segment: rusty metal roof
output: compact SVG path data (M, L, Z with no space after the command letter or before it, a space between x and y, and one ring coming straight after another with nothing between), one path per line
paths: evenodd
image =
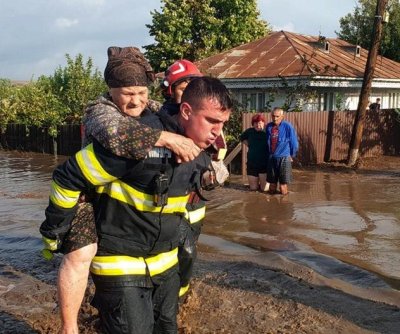
M202 72L223 79L243 79L312 76L356 78L363 77L368 54L368 50L359 47L359 56L356 55L356 46L339 39L329 38L323 38L316 36L303 35L284 31L279 31L257 40L234 48L202 60L196 63ZM375 69L374 77L384 79L400 79L400 63L396 62L384 57L378 56Z

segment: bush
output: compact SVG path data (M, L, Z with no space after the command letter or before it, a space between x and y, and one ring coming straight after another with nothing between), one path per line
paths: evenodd
M90 101L95 99L101 94L106 91L106 85L101 74L97 69L93 69L93 64L90 57L84 64L83 56L79 53L74 60L67 54L67 66L64 68L58 67L52 76L41 76L36 82L32 81L25 85L19 86L12 85L11 81L6 79L0 79L0 129L4 130L9 123L15 122L23 124L49 128L49 132L54 138L57 134L57 126L67 123L79 124L83 115L84 108Z

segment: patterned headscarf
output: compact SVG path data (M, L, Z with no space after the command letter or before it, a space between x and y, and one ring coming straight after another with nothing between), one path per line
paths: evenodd
M108 47L108 61L104 73L105 80L109 88L127 87L134 86L148 86L154 81L155 77L152 67L144 57L144 56L137 47Z

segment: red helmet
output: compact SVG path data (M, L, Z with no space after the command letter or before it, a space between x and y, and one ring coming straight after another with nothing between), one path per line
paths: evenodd
M162 86L167 96L172 96L172 86L186 79L203 76L195 64L187 60L183 59L175 62L170 66L168 68L165 72L165 76L162 83Z

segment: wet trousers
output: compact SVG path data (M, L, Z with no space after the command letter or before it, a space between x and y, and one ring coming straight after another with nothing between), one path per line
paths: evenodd
M267 172L267 182L274 184L278 183L283 184L290 184L293 178L292 173L292 165L290 157L275 157L271 156L268 161Z
M162 334L177 334L177 325L178 297L180 285L180 279L177 271L174 271L157 283L153 283L153 287L142 287L134 281L130 282L125 280L121 282L115 282L98 280L93 274L93 280L97 289L91 305L98 309L103 329L107 334Z

